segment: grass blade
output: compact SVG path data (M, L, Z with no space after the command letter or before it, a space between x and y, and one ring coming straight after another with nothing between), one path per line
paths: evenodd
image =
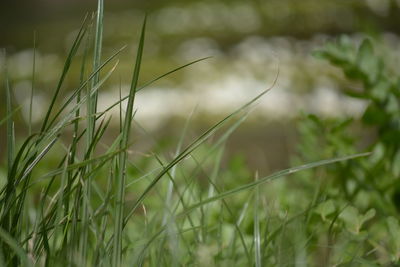
M0 126L6 122L10 119L11 119L14 114L21 110L22 106L21 105L16 108L14 108L14 110L10 113L9 114L8 110L6 116L2 119L0 121Z
M262 267L261 258L261 254L260 239L261 241L260 234L260 222L259 213L260 209L259 206L260 200L259 185L258 183L255 187L254 206L254 249L255 263L255 267ZM256 182L258 179L258 173L256 173Z
M21 261L23 267L24 266L33 266L33 265L29 260L25 252L19 245L17 241L6 231L2 228L0 228L0 235L2 242L4 242L17 254Z
M95 131L96 124L95 115L97 108L97 101L98 95L97 91L91 95L91 91L99 82L99 73L97 72L92 79L91 86L87 91L87 115L88 113L87 122L87 135L86 148L87 158L91 157L94 150L91 146ZM83 188L84 196L83 194L83 199L87 198L87 201L83 201L82 220L82 236L80 241L81 257L82 263L87 263L87 253L89 229L89 207L91 199L92 179L90 174L85 181ZM95 42L94 49L93 68L96 69L99 67L101 58L102 36L103 28L103 9L104 5L103 0L98 0L96 25ZM86 167L86 172L90 173L93 165L89 164Z
M144 199L151 190L165 174L177 164L189 155L198 147L208 139L219 129L227 122L235 116L241 112L249 107L268 92L275 84L279 75L279 70L275 79L271 87L265 90L255 97L221 120L207 130L202 134L194 141L189 145L176 157L164 168L148 186L139 197L126 217L124 225L125 225L134 212L139 206Z
M303 170L310 169L326 165L357 158L362 157L368 156L372 153L369 152L357 154L341 157L319 161L299 166L279 171L271 175L262 178L256 181L236 188L222 193L213 197L204 200L190 207L180 215L184 215L208 203L216 201L230 196L243 191L248 190L260 184L268 182L278 178L292 174Z
M64 68L63 69L57 86L54 94L52 98L51 102L44 119L41 130L42 132L45 130L56 100L59 94L61 87L63 84L66 76L70 68L72 61L72 60L76 53L85 34L86 30L85 26L87 18L87 16L85 16L85 18L77 35L72 46L64 64Z
M7 126L7 150L8 174L8 180L12 179L10 171L12 168L14 158L15 144L14 127L14 123L12 117L12 111L11 94L11 90L9 85L9 81L7 71L7 69L5 69L6 96Z
M162 78L174 73L182 69L199 62L208 59L212 57L204 57L206 58L201 58L188 63L178 67L155 78L147 82L143 85L137 88L136 92L138 92L142 90L146 87L161 79ZM120 100L116 102L103 111L102 114L107 112L124 101L129 98L129 95L126 96L120 99Z
M118 161L116 188L117 189L116 196L116 201L115 220L113 249L112 260L112 265L116 267L121 266L122 254L122 235L124 220L124 216L123 211L124 207L125 187L125 174L127 154L125 152L120 154ZM122 132L121 148L127 148L129 140L130 131L132 123L133 108L137 87L139 76L144 44L146 22L146 18L145 16L141 32L140 39L137 51L136 61L131 84L128 101L128 104L123 127Z
M32 72L31 91L30 97L29 114L29 120L28 125L29 129L28 131L30 136L32 132L32 116L33 100L35 81L35 76L36 58L36 30L34 33L33 54L33 61Z

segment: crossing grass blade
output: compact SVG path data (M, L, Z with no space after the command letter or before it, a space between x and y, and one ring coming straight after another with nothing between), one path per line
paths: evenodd
M10 118L21 110L22 106L21 105L17 107L12 110L10 114L8 110L6 116L2 119L0 121L0 126L8 121Z
M67 57L58 83L54 94L51 100L50 106L49 107L46 113L41 129L42 133L45 130L52 111L59 94L62 86L64 83L67 73L68 73L72 63L73 59L76 54L86 32L86 27L85 27L87 19L87 14L84 19L80 29L76 37Z
M234 231L234 236L238 235L243 249L248 260L248 262L252 262L252 258L251 258L248 246L245 241L243 232L239 227L241 222L244 217L245 212L246 208L244 208L243 211L242 216L239 217L238 221L234 223L235 233ZM215 177L206 176L210 187L208 196L209 198L215 195L221 194L222 190L217 186L217 182L215 179L217 175L217 172L212 173ZM229 135L224 134L214 145L213 149L210 149L211 153L218 147L224 144ZM221 199L221 203L229 215L233 217L233 212L228 203L225 199ZM215 172L220 166L220 162L222 158L223 149L221 149L215 164ZM242 118L228 129L227 133L229 133L229 130L235 129L238 125L243 122L243 119L247 116L243 116ZM204 160L202 162L198 161L192 156L200 170L203 166ZM203 230L206 231L207 226L206 223L203 227ZM248 202L245 202L244 206L248 206ZM183 206L183 210L187 210L187 207ZM234 246L234 242L232 242L232 246ZM205 207L206 207L210 204L206 204ZM186 214L189 215L190 213ZM179 215L176 216L179 217Z
M274 81L271 87L263 91L255 97L224 118L222 119L207 130L196 139L189 145L176 157L162 170L144 191L140 196L133 206L131 210L127 215L125 219L124 226L147 195L164 175L177 164L189 155L198 147L207 140L219 129L229 121L236 115L240 114L240 113L248 108L264 95L269 92L271 88L275 85L277 78L279 75L279 70Z
M125 49L125 46L118 50L106 60L96 69L91 73L87 79L83 81L77 89L75 89L71 95L59 109L49 124L46 130L50 129L63 112L67 109L68 105L72 103L75 98L77 99L77 104L80 108L83 103L87 103L80 97L78 98L81 92L98 73L104 68L118 55ZM96 84L89 92L90 95L93 95L97 89L101 88L100 87L107 79L104 78L99 81ZM117 66L117 63L115 63L111 70L104 76L108 78Z
M47 146L49 142L55 138L63 129L74 122L74 117L76 112L86 101L90 96L90 94L82 97L81 101L72 107L64 116L61 120L56 123L53 127L49 129L44 133L40 135L32 135L32 141L36 136L37 138L34 142L22 147L19 152L21 155L26 152L26 155L19 164L20 166L24 166L35 157L42 147ZM118 63L118 61L105 76L96 86L96 87L91 90L91 95L94 94L111 75L115 69ZM27 151L23 150L28 147ZM29 147L34 148L29 150Z
M324 160L306 164L276 172L274 174L261 178L256 181L236 188L222 193L220 194L202 201L190 207L180 215L184 215L206 204L231 196L235 194L243 191L248 190L256 186L276 179L282 177L304 170L315 168L343 161L345 161L361 157L366 157L372 154L368 152L366 153L362 153L330 159Z
M28 257L25 252L20 246L18 242L5 230L1 228L0 229L0 235L2 242L6 243L18 256L21 261L21 265L25 267L25 266L28 267L33 266L33 265L28 258ZM7 261L7 265L9 265L12 263L8 262Z

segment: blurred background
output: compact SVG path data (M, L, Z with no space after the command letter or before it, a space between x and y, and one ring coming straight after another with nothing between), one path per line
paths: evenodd
M365 103L341 94L343 88L358 86L347 82L339 70L313 56L314 51L343 34L348 35L353 43L358 43L365 34L373 36L382 44L383 50L399 50L400 0L257 0L252 1L236 0L175 0L165 1L114 0L105 2L103 60L120 48L127 45L120 57L120 63L116 71L101 90L99 98L100 111L104 109L119 99L119 87L125 95L128 90L134 63L136 46L144 14L148 14L148 22L144 55L140 83L144 83L179 66L200 58L212 57L164 78L138 94L136 102L138 122L153 139L164 140L157 145L166 146L176 144L186 118L193 112L188 140L193 137L262 91L276 83L271 91L261 99L246 123L234 133L228 145L228 152L251 167L264 171L270 171L289 166L296 142L296 122L302 119L302 114L312 113L324 117L359 116L364 111ZM0 64L1 100L5 99L3 70L7 60L8 72L15 106L22 105L21 114L17 115L17 135L26 134L32 78L34 32L36 36L36 58L33 108L33 121L35 125L40 125L62 70L63 63L86 13L91 17L96 8L96 0L1 0L0 5L0 46L7 54L1 53ZM62 89L64 96L79 85L79 58ZM137 142L144 146L137 149L144 151L151 149L152 141L146 136L140 136ZM0 109L2 119L5 113L4 102ZM118 126L119 120L115 118L114 126ZM400 61L394 57L393 62ZM83 56L79 51L78 58Z

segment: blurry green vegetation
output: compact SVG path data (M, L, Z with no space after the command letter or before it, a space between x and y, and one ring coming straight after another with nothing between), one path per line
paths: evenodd
M304 172L295 183L297 194L309 200L313 198L323 200L314 211L322 218L309 225L308 233L319 232L313 236L321 247L321 253L326 256L324 265L331 265L335 262L384 265L390 266L399 262L399 199L400 191L399 182L400 145L398 137L400 133L400 123L399 118L400 108L398 87L400 80L399 74L393 75L391 69L370 39L365 39L357 48L346 37L342 37L337 42L328 44L323 50L318 51L316 55L325 59L342 69L348 79L358 83L356 88L344 88L344 93L369 101L360 122L351 117L343 119L321 119L314 115L307 116L299 123L300 139L298 146L298 156L294 162L338 155L345 153L353 153L363 147L373 152L369 158L340 163L323 171ZM364 140L366 131L372 132L373 136L368 138L367 145ZM307 207L309 202L305 201L303 208ZM290 203L289 207L293 208L294 203ZM293 187L289 181L287 187ZM346 256L344 251L350 252ZM321 229L325 229L321 235Z

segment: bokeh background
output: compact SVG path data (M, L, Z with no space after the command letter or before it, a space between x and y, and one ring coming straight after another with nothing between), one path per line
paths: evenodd
M137 121L161 146L176 143L186 118L193 112L189 135L194 136L263 90L273 85L277 76L277 81L273 88L259 103L247 121L232 137L228 145L228 152L240 161L263 172L279 169L288 166L296 143L296 122L302 119L302 114L313 113L324 117L357 116L363 112L365 105L362 101L353 99L341 93L342 88L358 86L346 81L339 70L313 56L313 52L344 33L356 44L366 33L380 41L384 50L398 50L400 44L398 34L400 30L400 1L388 0L256 0L252 1L236 0L175 0L165 1L159 0L143 1L113 0L105 2L105 10L103 55L104 59L123 46L128 45L121 55L118 69L101 90L99 98L100 111L118 100L118 88L127 93L133 67L137 41L144 14L148 14L148 22L144 57L141 75L141 84L176 67L206 56L210 58L166 77L139 93L137 100ZM33 43L36 38L36 52L33 123L39 125L55 87L68 51L86 14L91 16L96 9L96 0L1 0L0 5L0 46L6 53L1 52L0 63L1 100L5 99L3 70L6 62L15 106L22 105L21 114L17 115L17 135L25 135L32 83ZM75 64L62 90L65 96L79 84L79 64ZM144 152L152 148L153 141L147 136L138 136L138 150ZM1 135L1 157L4 157L4 139ZM2 118L5 111L3 103L0 109ZM400 60L392 58L393 65ZM118 125L117 118L113 124Z

